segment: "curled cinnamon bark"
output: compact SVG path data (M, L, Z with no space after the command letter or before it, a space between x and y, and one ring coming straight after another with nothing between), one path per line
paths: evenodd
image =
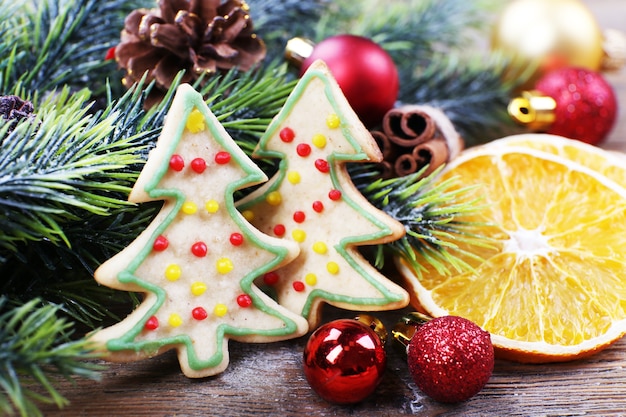
M390 140L387 135L386 136L383 132L377 131L370 132L378 145L381 151L384 160L389 160L395 156L395 151L393 143Z
M457 156L463 148L463 141L448 118L441 110L429 106L419 105L409 105L390 110L384 118L382 132L372 132L382 151L384 160L383 177L388 178L408 175L419 171L428 166L423 175L428 175L440 166L448 162Z
M394 169L396 176L400 177L401 176L405 176L417 172L418 168L418 164L416 160L411 153L399 155L394 164Z
M388 137L390 141L404 147L412 147L431 139L434 135L436 131L436 125L428 113L424 111L424 106L410 105L390 110L385 116L383 120L383 131Z
M436 138L421 144L413 148L411 155L415 160L419 170L428 165L428 167L422 175L426 176L433 172L437 168L447 162L450 154L445 139L441 138Z

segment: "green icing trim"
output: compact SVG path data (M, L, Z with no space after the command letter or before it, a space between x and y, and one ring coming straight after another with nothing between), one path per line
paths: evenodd
M330 174L333 187L342 191L342 200L381 230L379 232L366 235L347 237L334 246L336 251L371 285L382 294L382 298L369 298L344 296L317 289L311 291L301 313L302 317L308 317L311 313L311 306L315 298L321 298L329 301L349 303L355 305L375 305L380 306L393 302L398 302L405 299L405 295L396 293L389 290L378 280L367 272L346 250L347 246L366 241L378 239L392 234L392 230L383 222L357 204L353 199L347 197L339 180L335 168L337 162L362 162L368 158L358 141L352 136L349 126L343 123L345 116L336 100L331 83L323 71L315 69L309 69L302 77L287 100L284 106L268 128L260 140L258 150L254 153L262 158L282 159L275 180L265 192L241 205L242 210L248 209L264 201L267 194L278 189L285 179L288 166L286 155L282 152L267 149L267 143L277 132L293 109L296 103L301 99L309 85L315 79L320 79L324 84L324 93L331 106L342 122L340 128L343 136L357 153L351 154L334 152L329 155L328 161L331 168Z
M161 164L153 178L146 185L145 190L151 198L175 198L175 206L166 216L161 224L157 226L148 243L118 276L118 280L123 283L133 283L157 295L157 300L142 319L137 323L122 337L108 341L106 345L109 350L114 351L126 350L155 352L166 345L184 345L187 350L189 367L198 370L218 366L223 360L223 345L225 335L242 336L257 334L268 336L280 336L292 334L299 328L295 321L269 306L251 289L255 278L275 269L285 258L289 252L286 247L269 245L259 239L235 207L233 193L248 184L262 182L266 178L263 172L245 156L229 136L224 136L217 126L208 122L213 119L209 110L201 95L188 86L183 86L177 93L175 100L184 101L184 109L175 136L170 142L165 159L167 162L178 146L185 128L185 122L193 109L198 109L204 116L206 127L219 145L230 153L232 158L239 164L248 176L228 184L225 193L225 206L230 216L247 240L275 255L274 260L246 274L240 281L240 288L251 297L254 307L267 314L279 318L285 325L275 329L261 330L221 324L217 328L216 353L204 361L197 357L191 338L187 335L180 335L155 341L133 341L142 331L146 321L162 307L167 293L162 287L145 281L133 274L152 252L152 245L156 238L165 231L177 216L185 200L185 195L179 189L160 189L156 188L169 168L167 163Z

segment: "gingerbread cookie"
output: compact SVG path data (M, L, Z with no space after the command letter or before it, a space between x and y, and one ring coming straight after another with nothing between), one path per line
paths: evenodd
M358 246L385 243L401 238L404 234L404 226L369 203L352 182L345 164L353 162L376 162L382 160L382 155L374 139L351 108L323 61L316 61L303 75L283 108L271 123L254 153L257 158L281 158L279 171L270 181L239 202L237 206L252 223L263 232L300 244L300 254L295 260L264 277L265 283L271 286L280 304L308 319L310 326L315 327L320 319L320 309L323 302L345 309L356 310L386 310L407 306L409 298L406 291L385 277L359 253Z
M297 244L263 234L248 223L234 207L233 194L236 190L267 181L266 176L235 143L208 108L200 95L190 85L181 85L178 89L159 139L129 196L130 201L138 203L159 200L165 201L160 212L146 230L125 249L102 265L95 273L96 280L102 284L120 290L143 293L145 297L140 305L124 320L91 336L104 350L108 359L114 361L131 361L150 357L171 349L177 349L182 372L189 377L202 377L217 374L225 369L229 360L227 345L229 339L245 342L266 342L302 336L308 329L306 320L282 307L256 287L253 281L295 259L299 251Z

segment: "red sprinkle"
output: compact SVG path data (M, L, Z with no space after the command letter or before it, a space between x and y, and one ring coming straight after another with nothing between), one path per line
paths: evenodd
M330 170L330 166L328 162L324 159L317 159L315 162L315 166L318 170L319 171L323 173L328 173Z
M206 310L202 307L197 307L192 310L192 315L194 319L199 320L203 320L207 318L208 316L208 314Z
M185 162L184 164L184 160L179 154L175 154L171 156L169 164L170 168L175 171L180 172L184 168Z
M231 158L231 154L229 152L223 151L219 151L215 156L215 162L218 164L226 164L230 162Z
M105 56L105 60L111 60L115 59L116 46L111 46L107 51Z
M331 200L336 201L340 200L342 198L342 194L340 190L332 189L334 190L329 191L328 196Z
M310 145L303 143L297 145L296 151L299 156L304 157L308 156L311 152L311 148Z
M250 307L252 304L252 298L247 294L242 294L237 297L237 302L240 307L245 308Z
M315 212L320 213L324 210L324 206L322 202L320 201L315 201L312 203L312 207Z
M153 244L153 250L160 252L165 250L169 247L169 242L167 238L162 235L159 235L155 240Z
M206 244L203 242L197 242L193 244L191 248L191 252L197 257L205 257L208 251Z
M285 127L279 132L279 136L282 141L286 143L292 142L293 141L295 137L295 133L291 128L287 127Z
M263 276L263 280L266 285L274 285L278 282L279 278L279 276L276 272L272 271L267 273Z
M282 236L285 234L286 230L285 226L282 224L279 224L275 225L273 230L275 235L278 236Z
M303 292L305 289L305 285L303 282L299 281L295 281L294 283L293 281L293 287L295 291L299 292Z
M145 329L148 330L156 330L159 326L159 322L156 316L151 316L146 322L144 326Z
M202 158L196 158L191 161L191 166L192 170L199 174L203 173L205 171L207 164L206 166L206 161Z
M306 217L305 213L302 211L295 211L293 215L293 220L297 223L301 223L305 221Z
M235 232L230 235L230 243L234 246L239 246L243 243L244 239L243 235L240 233Z

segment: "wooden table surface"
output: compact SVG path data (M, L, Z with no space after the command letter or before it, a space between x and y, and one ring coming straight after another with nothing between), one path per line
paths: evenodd
M390 345L388 351L388 370L375 395L355 406L334 406L320 399L310 388L302 373L301 357L307 336L295 340L271 344L248 344L230 343L230 366L221 375L200 380L189 380L182 375L175 355L170 353L154 359L130 364L109 364L101 382L82 380L62 384L60 390L72 403L60 412L52 407L43 408L46 416L284 416L345 416L349 415L390 416L413 414L419 416L448 415L487 416L587 416L626 415L626 338L588 359L564 364L526 365L497 360L493 375L486 387L469 401L455 405L442 405L427 398L415 387L408 372L404 353ZM626 151L626 68L616 73L605 74L617 93L620 104L618 123L603 146L609 149ZM586 0L588 5L603 28L616 28L626 34L626 0ZM376 314L390 328L407 310ZM328 308L324 311L326 321L336 317L351 317L351 313Z

